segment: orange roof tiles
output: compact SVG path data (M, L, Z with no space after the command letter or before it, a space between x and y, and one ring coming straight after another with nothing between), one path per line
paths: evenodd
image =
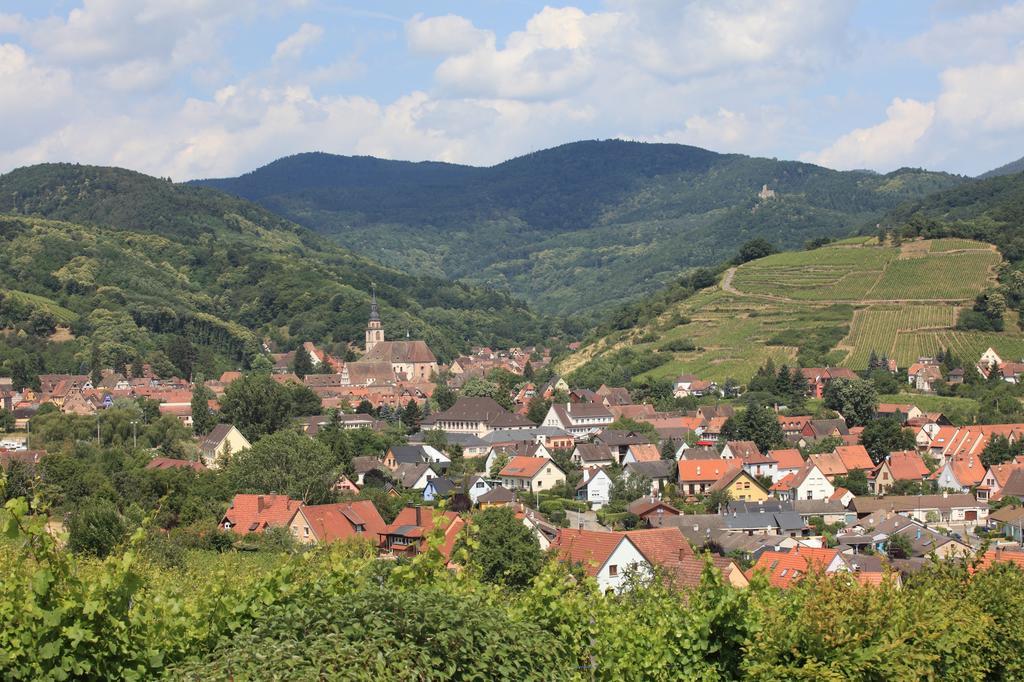
M888 460L888 466L894 480L921 480L930 474L929 470L920 454L915 451L898 451L890 453Z
M798 449L780 449L778 450L771 450L768 454L777 461L779 469L797 469L804 465L804 459Z
M840 476L844 476L848 473L848 469L840 456L834 452L829 453L815 454L809 457L809 461L812 461L826 477Z
M863 445L843 445L835 448L835 453L838 454L843 464L848 471L852 471L858 469L867 471L874 468L875 464L871 459L869 454Z
M688 482L701 482L714 483L728 473L743 466L739 460L679 460L678 467L679 481Z
M552 461L543 457L536 457L516 456L511 459L499 473L499 476L523 478L532 478L538 474L546 465L552 464Z
M661 454L657 446L653 444L635 444L628 447L636 461L640 462L659 461L661 458Z
M333 542L359 536L366 537L376 543L379 534L387 525L377 510L373 502L369 500L358 500L354 501L332 504L305 506L296 511L306 519L317 539L322 542Z
M805 576L811 570L825 571L838 555L838 549L822 549L802 547L797 547L787 552L766 551L759 558L757 562L751 570L751 574L762 572L766 573L772 586L782 588L788 588L796 581Z
M300 500L293 500L285 495L238 494L234 498L231 506L225 513L223 520L230 523L231 530L239 534L246 534L251 532L262 533L266 527L287 525L301 504Z
M561 529L554 543L560 558L575 564L581 564L588 576L596 576L602 567L619 545L626 537L625 533L569 529Z
M1024 551L1011 551L999 549L991 549L981 556L977 564L971 571L985 570L992 567L995 563L1012 563L1018 566L1019 568L1024 569Z

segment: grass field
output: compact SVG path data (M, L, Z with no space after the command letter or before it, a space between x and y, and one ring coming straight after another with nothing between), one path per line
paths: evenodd
M34 294L13 290L4 290L4 295L9 296L14 299L27 305L50 312L59 324L69 324L77 318L77 314L70 310L61 306L50 299Z
M667 341L684 338L692 340L701 350L665 354L666 363L647 373L656 377L671 377L686 371L720 383L729 377L744 382L770 357L778 364L796 361L798 349L820 338L833 345L827 360L857 370L866 368L871 351L893 358L902 370L918 358L948 348L966 363L972 363L991 345L1006 359L1024 359L1024 335L1018 331L1016 313L1007 313L1004 333L963 332L954 329L959 310L994 281L993 269L1001 261L998 253L984 243L960 239L908 242L899 247L878 247L874 238L859 238L811 251L781 253L738 266L731 282L735 293L718 288L706 290L678 304L648 326L628 333L624 338L602 340L565 364L569 370L596 356L625 345L654 350ZM692 323L675 327L671 321L679 314L691 318Z

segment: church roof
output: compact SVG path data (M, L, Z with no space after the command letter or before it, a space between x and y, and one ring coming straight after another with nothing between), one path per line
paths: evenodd
M424 341L420 340L408 340L406 341L384 341L376 343L361 359L361 361L376 361L394 363L436 363L436 357Z

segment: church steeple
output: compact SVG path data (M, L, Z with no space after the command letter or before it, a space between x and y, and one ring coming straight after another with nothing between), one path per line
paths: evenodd
M377 344L384 341L384 332L380 318L376 295L375 285L372 285L371 306L369 320L365 335L365 351L368 352Z

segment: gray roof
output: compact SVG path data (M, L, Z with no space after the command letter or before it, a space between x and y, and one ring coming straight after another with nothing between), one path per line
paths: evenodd
M848 511L839 501L821 500L796 500L794 504L796 511L802 515L815 514L844 514Z
M495 486L489 491L483 494L477 499L478 503L495 504L514 502L515 498L514 492L501 486Z
M482 440L487 443L493 443L517 441L533 441L539 436L547 437L560 436L566 437L570 435L567 431L558 427L551 427L541 426L539 427L516 429L496 429L483 436Z
M458 445L464 447L483 447L488 445L488 442L479 437L474 434L468 433L446 433L446 440L449 445ZM428 432L421 431L409 437L409 444L422 444L426 442L426 435ZM522 431L517 431L517 433L522 433Z
M660 518L660 527L677 527L691 543L698 547L703 545L714 531L725 528L725 517L717 514L683 514L679 515L665 515Z
M594 440L609 446L640 444L645 444L651 441L644 435L629 431L610 429L606 429L595 435Z
M425 463L419 463L411 464L409 463L399 464L392 475L402 488L410 488L430 469L430 465Z
M874 498L866 496L856 497L851 504L858 514L868 514L876 511L885 510L898 512L925 509L974 508L985 506L980 503L971 494L932 494L928 495L889 496L881 498Z
M695 447L691 447L683 450L681 457L681 459L692 460L710 460L721 459L720 454L715 448Z
M426 462L430 461L422 445L395 445L390 448L390 450L399 464L412 464Z
M657 461L635 462L627 463L623 469L631 471L639 475L650 479L667 478L675 478L677 474L677 463L673 460L661 460Z
M445 477L438 477L431 479L427 486L432 486L438 495L445 496L455 487L454 483L449 479Z
M381 461L377 458L373 456L360 456L356 457L353 457L352 462L353 469L356 474L367 472L382 466Z
M583 463L591 462L612 461L613 456L608 446L594 443L580 443L575 446Z
M432 424L442 420L468 421L485 423L492 428L525 426L530 427L534 426L533 422L520 415L509 412L494 400L486 397L461 397L447 410L431 415L423 420L422 424Z
M200 449L203 454L212 455L233 427L233 424L219 423L205 436L200 445Z
M766 512L774 512L793 511L793 503L789 501L770 499L763 502L743 501L729 501L727 508L728 512L751 513L760 513L762 509Z

